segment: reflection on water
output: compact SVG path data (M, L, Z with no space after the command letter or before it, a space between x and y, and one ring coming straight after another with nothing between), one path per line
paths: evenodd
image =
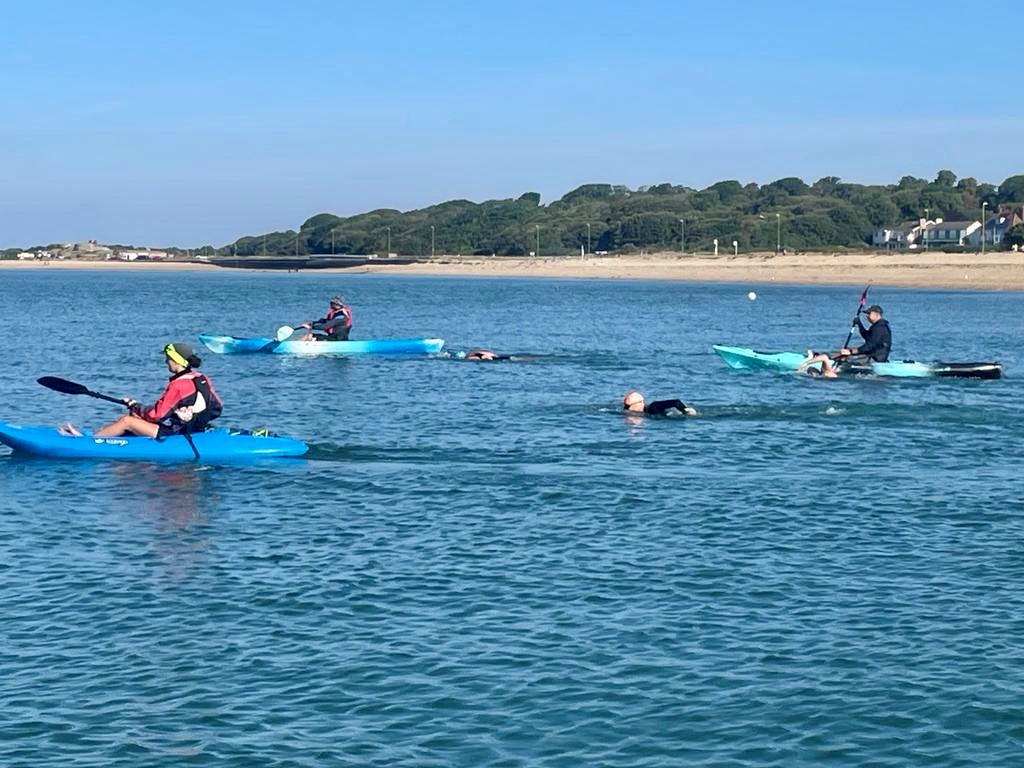
M164 466L146 463L116 463L110 465L112 479L125 499L129 500L139 518L152 526L153 535L150 539L149 550L158 560L168 576L173 580L186 578L206 554L210 546L208 535L211 510L216 510L221 500L216 483L212 481L211 468L201 465Z

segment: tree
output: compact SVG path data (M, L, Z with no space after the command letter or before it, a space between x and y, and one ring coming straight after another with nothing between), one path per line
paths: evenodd
M1002 244L1005 247L1009 248L1015 245L1019 248L1024 247L1024 224L1019 224L1013 228L1003 237Z
M902 190L907 189L911 189L927 185L927 180L922 179L911 176L903 176L898 183L898 188Z
M1024 175L1016 175L1008 178L999 186L997 202L1002 203L1020 203L1024 202Z
M777 190L781 190L792 196L801 196L809 193L810 189L802 180L796 177L785 177L769 184L762 188L762 192L769 189Z
M957 184L957 188L961 193L968 194L976 194L978 188L978 184L976 179L972 177L964 177L966 178L961 178Z
M742 193L743 189L742 185L738 181L732 180L717 182L705 191L715 194L721 202L727 203Z
M956 175L952 171L946 170L940 170L937 175L934 184L941 187L953 187L957 179Z
M900 217L901 211L889 197L881 193L873 193L865 196L857 202L858 206L862 211L867 221L872 227L877 228L889 224L896 224Z
M585 184L567 193L561 198L561 202L567 203L574 202L585 199L596 199L609 197L614 194L613 189L611 184Z
M811 190L812 193L819 196L828 196L833 194L840 182L840 178L835 176L827 176L821 178L812 185Z

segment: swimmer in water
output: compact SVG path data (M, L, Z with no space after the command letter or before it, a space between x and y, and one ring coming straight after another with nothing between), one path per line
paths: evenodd
M640 392L633 390L625 395L623 401L623 410L628 413L640 413L652 416L669 416L677 414L683 416L695 416L699 415L697 410L678 399L655 401L648 404Z
M827 354L823 353L815 354L809 352L808 358L801 363L797 370L799 372L805 372L811 375L819 375L824 378L829 378L833 379L839 377L839 373L832 358ZM818 363L822 364L820 370L809 367Z
M491 350L481 349L467 351L462 359L470 361L494 361L507 360L511 359L511 355L500 355Z

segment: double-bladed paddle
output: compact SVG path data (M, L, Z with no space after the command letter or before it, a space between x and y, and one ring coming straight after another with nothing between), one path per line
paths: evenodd
M81 384L57 377L49 376L45 376L37 379L37 383L52 390L66 394L75 395L86 395L98 399L129 407L128 402L122 398L117 398L93 391Z

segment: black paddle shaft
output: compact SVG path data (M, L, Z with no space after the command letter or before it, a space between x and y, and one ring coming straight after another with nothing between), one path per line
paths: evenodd
M86 395L98 399L118 404L127 407L127 404L124 399L112 397L101 393L94 392L81 384L57 377L49 376L45 376L37 379L37 383L52 390L66 394L77 395Z
M857 314L858 317L863 310L867 297L870 286L870 282L865 288L861 295L858 307ZM850 330L842 348L848 348L853 335L857 329L856 320L851 326Z

